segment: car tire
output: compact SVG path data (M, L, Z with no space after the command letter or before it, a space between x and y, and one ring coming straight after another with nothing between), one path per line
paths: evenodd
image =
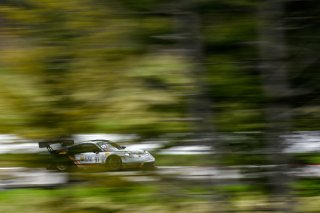
M71 161L65 158L61 158L63 159L55 159L53 165L54 165L54 169L61 172L65 172L69 171L72 167L72 163L70 162Z
M109 156L106 163L107 169L110 170L114 171L121 170L122 168L122 161L120 157L119 156L111 155L113 156Z
M55 166L56 170L60 171L61 172L65 172L69 170L70 168L71 167L67 164L65 163L56 163Z

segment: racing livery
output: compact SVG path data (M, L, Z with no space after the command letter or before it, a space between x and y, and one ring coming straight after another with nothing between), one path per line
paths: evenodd
M46 147L53 157L49 167L61 171L65 171L73 167L83 168L87 167L98 166L102 166L110 170L119 170L129 168L153 168L155 163L155 159L148 151L142 150L132 150L107 140L94 140L84 141L80 143L74 144L74 141L70 140L62 140L58 141L53 141L39 142L39 147L41 148ZM58 148L53 147L58 144Z

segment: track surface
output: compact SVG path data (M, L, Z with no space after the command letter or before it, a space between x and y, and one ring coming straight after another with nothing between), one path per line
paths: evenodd
M222 170L215 167L178 166L162 166L153 171L128 171L106 172L85 173L88 175L94 175L117 176L127 181L142 182L158 181L164 178L198 181L223 180L234 180L234 181L245 178L248 179L272 174L268 172L273 170L266 170L266 172L256 172L245 174L241 173L239 167L231 167ZM51 171L44 169L34 169L18 167L4 167L0 169L0 189L34 187L52 187L67 184L69 183L68 174L59 172ZM294 170L288 174L298 177L305 178L313 177L311 178L320 178L320 165L309 165L307 166ZM83 171L73 173L83 175ZM249 169L255 169L255 166L250 166ZM273 166L269 166L270 169Z

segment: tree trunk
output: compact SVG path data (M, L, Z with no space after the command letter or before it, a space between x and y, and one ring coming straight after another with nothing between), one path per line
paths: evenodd
M192 123L195 139L207 141L215 152L215 153L210 156L215 165L220 167L222 157L220 153L224 152L222 145L218 139L218 135L214 127L214 113L212 108L213 104L209 97L207 87L206 76L207 74L205 64L204 66L205 57L203 49L203 45L201 29L201 17L197 12L190 9L186 9L182 8L180 14L179 11L175 17L176 21L177 33L186 37L180 41L178 48L182 49L184 55L188 60L191 66L188 73L193 81L194 90L188 94L189 100L189 116L193 118ZM212 212L229 212L230 207L230 203L225 193L214 191L213 194L213 204L215 207ZM209 181L210 186L220 187L227 184L226 180L213 179Z
M258 14L259 20L259 28L260 34L259 47L261 60L260 67L263 87L266 95L267 101L265 108L267 122L266 139L268 150L270 153L270 160L272 164L276 166L272 173L270 180L272 204L275 208L280 206L279 210L283 212L293 212L293 206L289 186L292 181L288 175L289 165L288 157L283 153L285 146L283 135L287 134L291 127L291 110L288 101L291 96L287 77L288 73L287 65L288 55L284 36L283 15L284 11L283 4L280 0L266 0L261 3Z

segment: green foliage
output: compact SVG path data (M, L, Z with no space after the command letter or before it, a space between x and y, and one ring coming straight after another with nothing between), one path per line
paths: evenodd
M320 193L320 180L318 179L303 179L305 180L301 180L297 181L297 182L294 187L297 194L301 196L318 196Z
M49 154L43 155L45 154L37 154L31 153L33 154L1 154L0 157L0 167L29 167L34 168L32 167L39 168L45 168L47 165L50 159L50 158Z
M0 7L3 16L9 23L2 35L8 45L1 51L7 72L2 74L1 83L4 92L0 95L2 112L7 112L2 118L0 131L17 133L29 137L49 137L84 132L117 132L152 133L172 131L186 131L186 125L181 122L167 124L164 120L184 116L180 109L183 103L182 93L187 89L191 89L190 82L184 72L185 67L185 60L176 55L153 52L145 52L146 46L142 39L152 36L148 33L137 38L139 28L143 32L160 33L164 27L168 31L167 21L159 19L146 19L140 25L134 16L118 14L125 13L126 9L112 4L95 4L90 1L77 1L59 2L48 0L43 2L33 1L26 1L27 8L17 5L4 5ZM169 113L165 112L166 108L176 109ZM166 106L164 110L158 110L162 106Z
M26 0L19 4L11 0L0 6L1 16L6 22L1 31L1 37L6 43L1 50L2 59L0 84L2 89L0 97L0 132L9 132L21 134L30 137L45 137L84 132L132 132L150 135L171 132L185 132L191 130L190 122L182 121L184 118L192 116L188 110L190 100L188 96L198 89L191 71L194 65L184 53L174 50L181 41L162 37L177 34L179 27L174 16L152 13L170 11L176 7L167 2L152 0L134 1L128 0L104 2L99 0L58 2L51 0L40 1ZM266 127L263 111L265 101L258 69L259 58L256 43L258 36L256 13L258 2L249 0L235 1L231 0L220 2L204 1L190 1L190 6L186 10L200 11L202 23L200 27L204 50L204 68L208 71L202 76L198 76L207 86L206 94L215 104L209 107L217 114L214 121L219 131L251 131L262 130ZM292 81L299 90L304 87L310 89L310 96L317 91L315 72L315 64L306 67L311 71L305 74L298 70L304 58L309 56L316 51L315 38L303 38L300 30L292 29L288 36L289 50L295 59L292 68ZM302 95L293 100L296 107L296 129L317 129L318 111L314 105L318 104L315 97L305 105L300 103ZM288 15L297 13L304 14L292 3L288 3ZM309 40L310 48L297 55L305 39ZM303 21L294 22L290 18L289 25L304 25ZM305 3L307 10L313 13L318 10Z
M210 158L209 154L207 155L202 155L204 154L198 155L170 155L158 154L160 155L155 155L155 157L157 160L156 164L158 165L156 166L211 166L215 164L211 158Z

